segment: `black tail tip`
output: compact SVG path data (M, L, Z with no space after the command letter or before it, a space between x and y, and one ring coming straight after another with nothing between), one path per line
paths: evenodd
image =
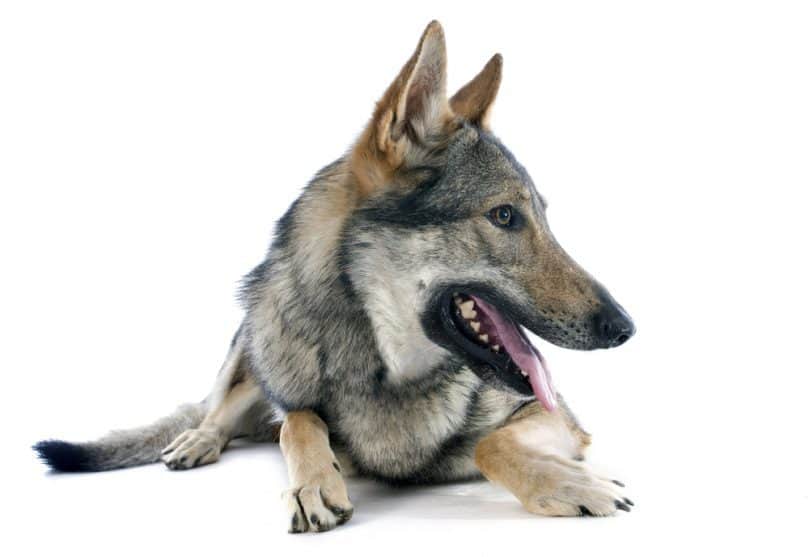
M53 470L61 472L85 472L97 470L93 451L87 447L82 445L56 440L45 440L37 443L32 447L34 451L38 453L39 458Z

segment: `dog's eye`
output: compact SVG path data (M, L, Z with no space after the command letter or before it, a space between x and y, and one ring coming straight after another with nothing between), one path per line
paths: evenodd
M502 205L491 210L489 216L491 221L497 226L507 228L512 226L514 221L514 209L509 205Z

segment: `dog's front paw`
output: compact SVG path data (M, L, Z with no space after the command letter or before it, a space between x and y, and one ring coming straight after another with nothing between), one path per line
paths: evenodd
M327 531L348 521L353 513L353 506L348 497L344 480L335 463L312 475L310 479L303 485L286 490L282 496L290 517L289 533L294 533Z
M546 457L537 468L535 474L529 474L524 483L524 490L516 494L526 509L533 513L548 516L611 516L619 510L629 512L634 503L622 493L623 483L598 476L584 464L568 459L556 457Z
M165 463L167 467L173 470L184 470L218 461L224 444L224 437L219 431L204 429L189 429L178 436L161 454L161 461Z

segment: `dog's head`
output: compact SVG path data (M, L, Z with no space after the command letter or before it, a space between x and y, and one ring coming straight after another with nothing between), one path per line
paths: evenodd
M366 305L381 353L394 377L403 380L425 372L452 353L485 379L525 395L534 394L549 409L556 403L543 357L529 342L522 327L559 346L584 350L619 346L635 333L631 319L602 286L565 253L551 233L545 216L546 204L527 173L489 129L489 114L501 80L502 58L496 54L473 80L450 99L445 92L446 56L443 32L437 21L427 27L416 50L378 104L374 116L350 155L350 167L360 201L344 232L350 280Z

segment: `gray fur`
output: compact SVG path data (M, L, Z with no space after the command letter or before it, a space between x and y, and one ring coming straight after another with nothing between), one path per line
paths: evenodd
M186 430L196 427L204 418L206 408L204 403L181 405L171 414L158 420L151 425L125 430L115 430L95 441L75 444L56 441L44 441L37 444L35 448L45 462L54 469L60 471L102 471L154 463L159 460L161 452L173 439Z
M244 350L218 380L218 391L228 388L236 371L250 374L262 388L268 400L249 412L239 433L260 439L274 438L278 417L291 410L314 409L328 425L336 449L346 452L359 472L396 483L433 482L477 477L472 452L477 441L507 420L528 398L481 379L487 374L473 368L486 366L433 342L422 325L436 291L451 283L488 284L521 308L534 306L524 286L509 270L520 256L479 233L483 213L510 189L528 193L534 219L545 229L544 206L525 172L492 135L465 125L440 153L436 153L421 170L400 174L404 192L373 198L346 214L330 208L335 189L351 187L345 158L322 169L280 221L267 259L245 277L241 295L247 314L232 344ZM102 470L157 461L161 448L184 430L198 426L205 408L199 405L144 429L118 433L82 446L95 457L93 469ZM581 347L588 339L573 339L551 319L538 327L552 340ZM589 305L580 316L581 321L589 318ZM402 331L391 320L407 325Z
M474 477L473 449L477 440L504 422L527 399L484 382L469 367L477 364L435 345L421 329L421 319L435 290L449 280L493 283L518 300L526 297L517 284L491 263L496 256L486 244L464 229L487 208L488 198L510 181L533 188L522 168L517 166L494 138L470 127L460 130L446 151L429 162L435 170L425 172L429 179L439 175L427 191L409 200L411 213L402 215L401 204L409 202L396 195L374 199L338 223L327 224L317 231L318 245L308 248L306 223L323 213L319 207L328 188L338 187L346 178L346 162L342 159L322 170L282 220L268 258L246 278L243 293L247 314L242 328L253 373L270 398L284 410L315 409L328 425L335 444L348 452L359 471L394 482L430 482ZM403 341L419 348L406 353L407 361L419 360L414 370L396 366L380 346L399 339L380 338L387 325L378 308L386 303L395 304L394 319L408 321L412 328ZM310 250L317 253L317 269L310 268Z
M275 239L264 261L245 277L241 295L246 314L208 404L213 408L249 381L253 391L241 396L250 403L225 432L214 426L189 436L189 445L207 443L218 452L233 434L274 439L278 420L291 410L314 410L326 424L333 444L362 473L396 483L434 482L477 477L473 454L477 442L507 420L532 398L505 387L489 364L475 359L448 338L437 317L442 297L455 288L472 288L498 305L508 316L549 341L574 349L607 347L596 325L605 308L620 313L605 289L577 265L554 240L545 217L546 206L524 168L490 132L459 118L397 123L407 141L406 157L388 181L369 193L362 188L351 154L327 166L313 179L278 223ZM53 456L65 451L71 464L99 470L152 462L176 434L199 426L206 406L196 404L145 429L115 433L94 443L79 445L42 445L39 452L55 467ZM395 83L419 83L419 93L432 96L415 105L420 118L435 118L447 104L431 97L443 93L440 63L434 63L425 78L438 79L436 83L403 80ZM516 220L509 230L495 227L490 212L503 204L513 208ZM426 31L431 56L441 56L435 25Z

